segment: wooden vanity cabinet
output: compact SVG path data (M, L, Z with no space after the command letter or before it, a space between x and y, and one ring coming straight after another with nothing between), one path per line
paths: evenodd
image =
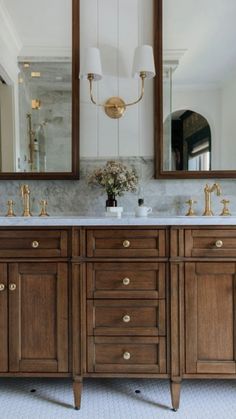
M167 375L166 331L166 269L165 265L166 251L166 230L161 228L120 228L110 229L87 229L87 236L86 251L89 262L86 267L87 289L86 295L87 319L87 373L108 373L115 377L121 373L128 373L159 374ZM93 262L93 258L99 259Z
M69 289L68 264L66 260L54 259L55 253L67 256L67 232L58 230L19 230L15 229L8 232L0 230L0 355L0 375L10 376L25 375L31 376L40 374L45 375L69 374ZM48 250L48 259L42 260L41 254L46 255ZM13 257L15 248L17 259ZM20 258L20 249L22 249L22 258ZM4 263L4 257L8 258Z
M171 354L172 363L171 374L173 380L177 383L176 392L176 406L178 406L179 398L180 383L183 378L236 378L236 352L235 348L236 334L236 227L211 227L177 228L173 227L171 231L172 248L170 261L171 265Z
M190 262L185 264L185 307L186 329L186 364L185 368L186 374L236 374L236 354L235 350L236 334L236 309L235 305L236 289L236 262L204 262Z
M36 376L73 377L73 384L76 409L80 407L83 377L131 377L170 378L173 409L179 408L181 380L187 378L236 378L236 227L122 227L98 228L31 228L0 229L0 376Z

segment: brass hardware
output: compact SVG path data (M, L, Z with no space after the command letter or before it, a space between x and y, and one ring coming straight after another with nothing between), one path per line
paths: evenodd
M31 106L33 110L40 110L41 106L41 101L38 99L35 99L31 100Z
M90 87L90 98L92 103L97 106L102 107L104 108L105 112L110 118L114 119L118 119L122 117L127 107L129 107L138 103L143 99L144 93L144 88L145 80L147 76L146 72L140 72L139 76L141 80L141 91L140 95L138 99L130 103L125 103L124 100L119 97L112 97L108 99L105 103L106 104L100 104L95 101L93 94L93 88L94 74L88 74L87 78L88 78L89 83Z
M129 323L131 319L129 315L125 315L124 317L123 315L123 322L128 323Z
M104 108L106 115L113 119L118 119L122 117L126 109L126 107L125 103L121 98L117 97L111 97L105 102L104 107Z
M129 248L131 243L129 242L131 241L125 240L123 242L123 247L125 248Z
M28 162L30 165L31 171L32 171L34 160L34 143L35 133L32 128L32 117L31 113L27 113L26 118L27 118L28 128L29 146L29 154L30 154Z
M220 216L230 216L231 214L229 208L226 206L231 202L228 200L223 199L221 202L223 204L223 208L221 213Z
M41 76L41 72L37 71L32 71L31 73L31 77L34 78L40 78Z
M130 279L128 278L124 278L122 282L123 282L123 285L128 286L130 283Z
M131 358L131 354L128 352L124 352L123 357L124 360L129 360Z
M16 284L12 283L10 284L9 285L9 290L11 291L15 291L17 287Z
M6 216L8 217L12 217L16 216L14 212L13 206L14 208L15 202L13 200L9 200L7 203L8 207L8 210Z
M223 246L223 241L222 240L218 240L215 242L215 246L218 248L222 248Z
M5 285L4 284L0 284L0 292L4 291L5 289Z
M37 241L33 241L32 244L33 249L34 248L38 248L39 246L39 242Z
M219 184L215 183L214 183L211 188L207 183L204 189L205 197L205 209L203 215L204 216L212 216L214 215L212 210L211 209L211 193L215 191L216 191L217 196L220 196L221 194L221 189Z
M23 199L23 216L28 217L32 216L32 215L30 211L30 190L28 185L21 185L20 189L21 191L21 195Z
M41 206L41 211L39 215L41 217L49 216L49 214L47 212L47 200L42 200L41 199L40 204L42 207Z
M186 216L194 216L195 214L193 207L194 204L198 202L196 201L191 199L187 201L186 200L186 204L190 205L189 206L188 213L187 211Z

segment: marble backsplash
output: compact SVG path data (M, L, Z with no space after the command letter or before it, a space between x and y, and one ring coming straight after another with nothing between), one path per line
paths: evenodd
M73 181L52 180L50 181L28 181L31 192L31 206L33 215L38 215L40 211L39 201L46 198L48 202L48 211L50 215L104 215L106 195L99 189L89 187L87 183L87 176L92 170L105 164L106 159L81 159L81 179ZM214 183L215 179L191 180L161 180L153 179L153 159L134 158L120 159L127 165L135 168L139 176L140 181L139 183L142 187L145 204L152 207L154 213L161 216L170 215L185 215L187 207L185 201L191 198L197 201L195 208L198 215L202 214L204 207L204 194L203 190L206 183ZM15 209L16 215L22 215L22 200L20 196L20 185L24 182L18 181L0 181L0 216L6 215L6 204L8 199L12 199L16 202ZM215 216L220 213L222 206L220 202L222 198L226 198L230 200L230 207L232 214L236 215L236 181L233 179L228 180L216 180L222 186L222 196L218 197L212 194L212 205ZM137 205L138 193L127 193L122 197L118 198L118 205L123 206L126 213L132 213Z

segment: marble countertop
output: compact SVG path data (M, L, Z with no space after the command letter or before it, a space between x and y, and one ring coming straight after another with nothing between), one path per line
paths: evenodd
M223 217L217 216L208 217L198 216L189 217L183 216L163 216L153 215L146 217L125 216L125 215L120 218L116 217L96 216L61 216L39 217L0 217L0 227L11 227L44 226L162 226L181 225L185 226L200 225L229 225L233 226L236 225L236 216Z

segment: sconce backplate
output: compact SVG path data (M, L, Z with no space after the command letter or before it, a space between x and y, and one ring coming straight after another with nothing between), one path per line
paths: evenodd
M104 106L105 112L109 117L114 119L118 119L122 117L126 109L126 105L124 101L121 98L117 97L110 97L106 102Z

